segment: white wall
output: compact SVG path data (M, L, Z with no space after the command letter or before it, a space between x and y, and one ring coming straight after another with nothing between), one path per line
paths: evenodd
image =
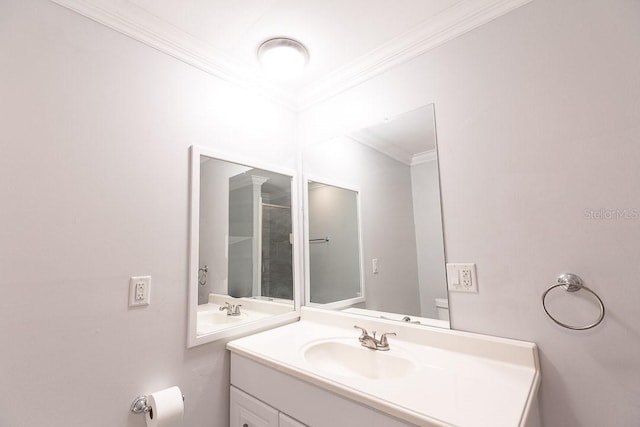
M46 0L3 0L0 4L0 362L0 425L15 427L49 426L144 427L144 417L128 413L133 397L177 384L186 396L185 427L228 427L228 360L223 341L186 350L189 145L197 144L241 154L251 153L263 161L295 168L295 114L210 76ZM130 275L152 275L150 307L128 309L128 282Z
M412 165L410 169L412 186L412 195L416 240L416 249L419 284L420 312L422 317L438 318L435 302L435 298L447 298L447 287L445 269L445 263L439 181L437 160L435 159Z
M640 327L638 320L640 262L640 220L586 220L584 209L613 208L640 209L640 143L640 2L633 0L537 0L304 113L300 124L307 138L320 140L434 101L440 154L446 251L450 262L477 262L480 294L451 294L452 327L459 329L538 342L542 364L541 409L545 427L635 426L640 418ZM560 272L578 273L604 299L608 312L604 323L589 332L572 332L559 327L545 317L539 298Z

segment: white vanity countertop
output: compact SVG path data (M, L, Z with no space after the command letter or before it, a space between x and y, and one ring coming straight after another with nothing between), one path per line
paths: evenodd
M229 342L227 348L231 351L265 365L412 423L423 426L523 426L537 392L540 379L537 347L532 343L364 317L346 313L302 307L301 321ZM417 369L409 375L384 379L374 379L344 375L319 369L305 358L304 349L315 343L327 340L358 343L360 331L353 329L353 324L381 332L396 332L397 336L389 337L390 350L387 355L409 356L417 365ZM374 351L362 347L362 351Z

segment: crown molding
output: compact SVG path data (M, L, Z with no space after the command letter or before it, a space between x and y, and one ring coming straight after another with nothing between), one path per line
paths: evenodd
M428 51L473 29L528 3L533 0L462 0L412 29L365 55L349 63L322 79L301 89L297 95L275 84L265 77L256 75L255 68L236 59L126 0L50 0L76 12L199 69L238 86L257 92L273 101L290 109L300 111L358 85L400 64L408 61Z
M463 0L376 49L344 66L312 85L304 89L299 96L299 109L303 110L362 83L394 67L410 60L453 39L528 3L533 0Z
M303 89L299 95L299 109L303 110L362 83L394 67L410 60L457 37L470 31L532 1L533 0L463 0L367 54L349 63L315 83Z
M358 131L347 135L347 137L357 143L364 145L397 161L407 165L411 165L412 159L412 155L403 149L381 138L379 138L364 131Z
M429 150L424 152L418 153L413 156L411 160L411 166L413 166L432 161L435 161L437 158L437 153L435 149L431 150Z
M270 179L269 178L258 175L243 174L234 176L229 179L229 190L235 190L246 187L253 186L261 186Z
M257 92L275 102L292 110L297 110L296 98L287 91L271 82L268 78L256 75L254 68L230 56L222 51L157 17L127 0L116 1L100 0L50 0L55 3L78 13L188 64L230 83L251 91Z

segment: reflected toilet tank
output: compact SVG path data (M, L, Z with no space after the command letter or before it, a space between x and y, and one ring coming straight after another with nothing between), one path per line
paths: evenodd
M443 320L449 320L448 299L446 298L435 298L435 301L438 319Z

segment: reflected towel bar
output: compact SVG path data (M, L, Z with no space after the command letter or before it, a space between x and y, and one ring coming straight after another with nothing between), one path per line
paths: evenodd
M310 239L309 242L312 243L326 243L330 241L329 237L323 237L325 238Z

